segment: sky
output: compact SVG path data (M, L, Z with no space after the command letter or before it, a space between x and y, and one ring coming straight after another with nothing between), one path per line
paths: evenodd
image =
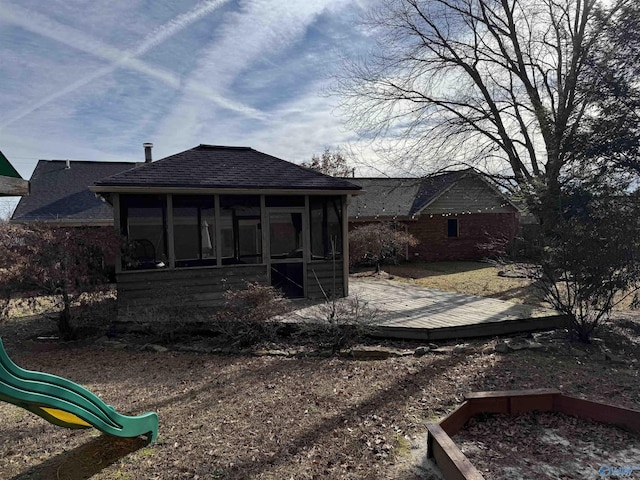
M370 33L357 22L375 0L110 0L0 0L0 149L25 179L29 178L39 158L105 161L143 161L143 142L152 142L154 160L202 144L247 146L296 163L308 160L325 149L357 144L359 140L336 109L338 99L327 93L333 74L340 70L342 58L362 57L374 45Z

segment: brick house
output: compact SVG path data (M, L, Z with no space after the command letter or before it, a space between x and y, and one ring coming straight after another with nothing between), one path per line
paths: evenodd
M360 224L374 222L390 222L405 229L419 240L419 244L408 249L406 256L408 260L435 261L477 259L502 254L518 233L519 211L500 191L472 169L468 169L424 178L354 178L349 180L362 187L364 193L352 199L349 208L349 229L355 228Z

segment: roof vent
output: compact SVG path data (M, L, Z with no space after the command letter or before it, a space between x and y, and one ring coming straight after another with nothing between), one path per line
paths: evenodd
M143 144L145 155L145 163L151 163L152 161L152 152L153 144L151 143L145 143Z

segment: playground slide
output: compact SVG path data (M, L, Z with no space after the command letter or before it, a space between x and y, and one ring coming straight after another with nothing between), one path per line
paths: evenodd
M0 338L0 400L14 404L42 417L53 424L73 429L93 427L107 434L122 437L132 437L144 435L151 441L156 441L158 433L158 415L152 412L139 416L127 416L117 413L112 406L105 404L102 400L85 388L67 379L50 374L22 369L13 363L6 353Z

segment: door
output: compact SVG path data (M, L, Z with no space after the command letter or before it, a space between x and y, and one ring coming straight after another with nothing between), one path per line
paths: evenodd
M267 209L269 232L269 265L271 285L280 290L289 298L305 298L305 247L304 232L306 228L306 221L303 208L276 207Z

